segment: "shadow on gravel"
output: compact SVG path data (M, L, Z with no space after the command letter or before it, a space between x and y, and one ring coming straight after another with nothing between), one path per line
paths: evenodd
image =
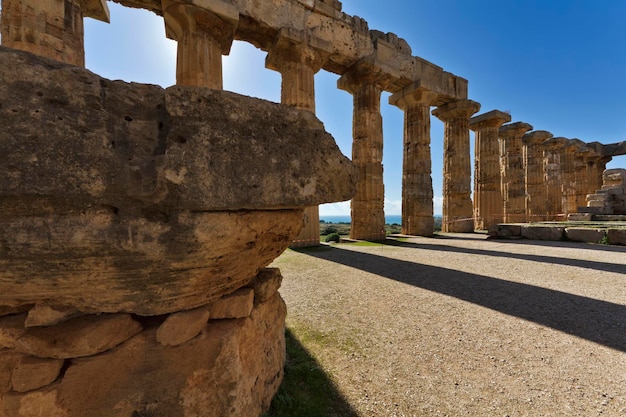
M301 253L338 263L401 282L486 307L499 312L533 322L615 349L626 352L626 306L609 302L526 284L512 282L481 275L467 273L452 269L431 266L333 247L332 250L318 251L299 250ZM471 249L426 246L428 250L451 250L473 253ZM555 263L554 257L540 260ZM533 256L524 255L523 258L533 260ZM475 253L485 254L484 250ZM497 252L498 256L506 256Z
M317 417L321 416L334 417L358 417L357 413L337 389L337 387L316 360L301 343L290 329L286 329L285 335L286 339L286 349L287 353L284 379L278 391L272 401L270 410L261 417Z
M518 254L505 251L498 251L457 247L445 245L431 244L423 244L411 242L406 242L393 239L387 239L384 243L385 245L398 246L435 251L443 251L459 253L482 255L507 258L511 258L551 264L556 264L583 268L615 273L626 274L626 264L617 264L567 258L528 254ZM620 249L624 252L626 257L626 248ZM556 244L548 246L555 247L560 247ZM538 241L532 241L535 246ZM578 247L574 244L570 247ZM598 249L594 245L592 249Z

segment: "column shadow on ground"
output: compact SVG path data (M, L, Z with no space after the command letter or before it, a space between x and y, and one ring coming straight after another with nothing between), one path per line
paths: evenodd
M321 416L336 417L358 417L357 413L339 391L334 383L317 361L302 344L291 330L287 328L285 333L286 343L286 358L285 373L283 381L271 404L270 410L261 417L317 417Z
M460 271L448 268L432 266L334 247L327 250L299 250L299 252L322 259L351 267L417 287L449 296L548 327L621 351L626 352L626 306L618 304L554 290ZM461 249L446 247L441 250Z
M394 239L387 239L383 244L388 245L434 251L445 251L450 252L481 255L517 259L550 264L556 264L583 268L622 274L626 274L626 264L618 264L568 258L529 254L522 254L503 251L498 251L468 248L436 244L422 244L414 242L405 242ZM626 248L619 250L624 252L626 257ZM558 247L558 245L549 245L552 247ZM576 245L570 247L576 248Z

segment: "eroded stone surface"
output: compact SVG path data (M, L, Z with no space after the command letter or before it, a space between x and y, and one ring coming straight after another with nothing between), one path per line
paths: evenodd
M251 288L242 288L215 301L208 306L211 319L224 319L243 318L249 316L253 308L254 300L254 290Z
M561 240L564 235L565 227L558 227L553 225L545 226L528 226L524 225L521 229L521 236L528 239L537 240Z
M23 313L21 314L11 315L0 317L0 349L11 348L15 348L15 341L21 337L25 331L25 322L27 315Z
M190 340L198 335L206 325L209 318L209 311L206 305L192 310L178 312L170 314L157 330L156 337L158 342L166 346L174 346L182 344Z
M275 295L281 285L283 278L279 268L263 268L249 285L254 291L254 303L256 304L264 302Z
M29 310L25 323L25 327L48 326L54 325L80 315L82 314L79 310L74 307L58 306L54 306L46 304L38 304Z
M129 339L142 330L142 326L128 314L121 314L109 315L105 314L100 316L92 315L73 319L52 327L30 327L24 333L15 343L16 351L42 358L56 358L60 359L81 357L93 355L110 349Z
M565 235L569 240L583 242L597 243L601 242L606 235L606 231L603 229L590 228L572 227L567 227L565 230Z
M58 359L44 359L31 356L25 356L13 370L11 380L12 389L17 392L25 392L40 388L50 384L56 380L65 361Z
M149 328L117 347L101 354L86 358L73 360L62 379L42 389L24 394L12 393L5 395L3 412L11 416L24 416L36 409L50 410L48 414L69 417L99 416L103 417L136 416L160 416L177 417L200 416L246 417L261 415L267 408L282 379L285 356L284 323L286 309L281 297L277 294L267 302L257 305L248 318L235 320L219 320L207 322L199 336L179 346L164 346L156 341L157 327Z

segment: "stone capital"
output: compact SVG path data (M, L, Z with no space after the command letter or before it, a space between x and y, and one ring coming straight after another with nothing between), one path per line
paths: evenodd
M563 148L567 143L568 139L563 137L553 137L548 139L543 142L543 146L548 150L555 151L557 151Z
M570 153L572 154L578 152L581 148L585 147L585 143L582 141L578 139L571 139L566 142L564 146L564 150L566 153Z
M418 105L431 106L439 98L440 94L423 87L421 82L419 80L395 93L389 97L389 104L396 106L405 111L409 107Z
M393 75L389 72L384 64L372 58L364 58L356 63L345 73L338 79L337 84L338 88L347 92L354 93L366 85L374 85L383 91L393 80Z
M297 63L305 65L311 69L315 73L320 70L332 52L333 48L332 44L325 40L316 37L308 36L306 32L297 30L290 28L282 28L277 35L273 43L268 52L265 63L267 68L280 72L283 67L286 63Z
M522 138L524 144L529 145L539 145L545 142L549 138L553 137L553 134L547 131L543 130L536 130L538 131L527 132Z
M85 17L89 17L98 20L108 23L110 23L110 13L107 5L106 0L82 0L82 10Z
M227 55L230 51L235 32L238 25L239 15L238 9L231 4L221 0L162 0L162 7L167 37L179 41L185 32L204 32L209 34L211 38L218 42L223 54Z
M432 111L432 114L444 122L448 122L457 119L469 119L472 115L480 110L480 103L470 100L457 100L443 105Z
M527 123L521 122L514 122L501 126L499 130L499 134L501 138L505 140L513 138L524 135L527 132L533 129L533 126Z
M493 110L473 117L470 120L469 126L471 130L476 131L480 130L487 127L500 127L503 123L507 123L511 121L511 115L507 113L497 110Z

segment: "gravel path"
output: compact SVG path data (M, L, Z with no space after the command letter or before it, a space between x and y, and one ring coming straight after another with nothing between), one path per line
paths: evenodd
M626 416L626 248L559 242L486 240L484 235L447 235L437 238L410 238L393 245L363 246L345 244L304 251L286 251L273 265L281 268L284 278L281 292L288 306L288 326L309 337L306 346L331 376L358 416Z

